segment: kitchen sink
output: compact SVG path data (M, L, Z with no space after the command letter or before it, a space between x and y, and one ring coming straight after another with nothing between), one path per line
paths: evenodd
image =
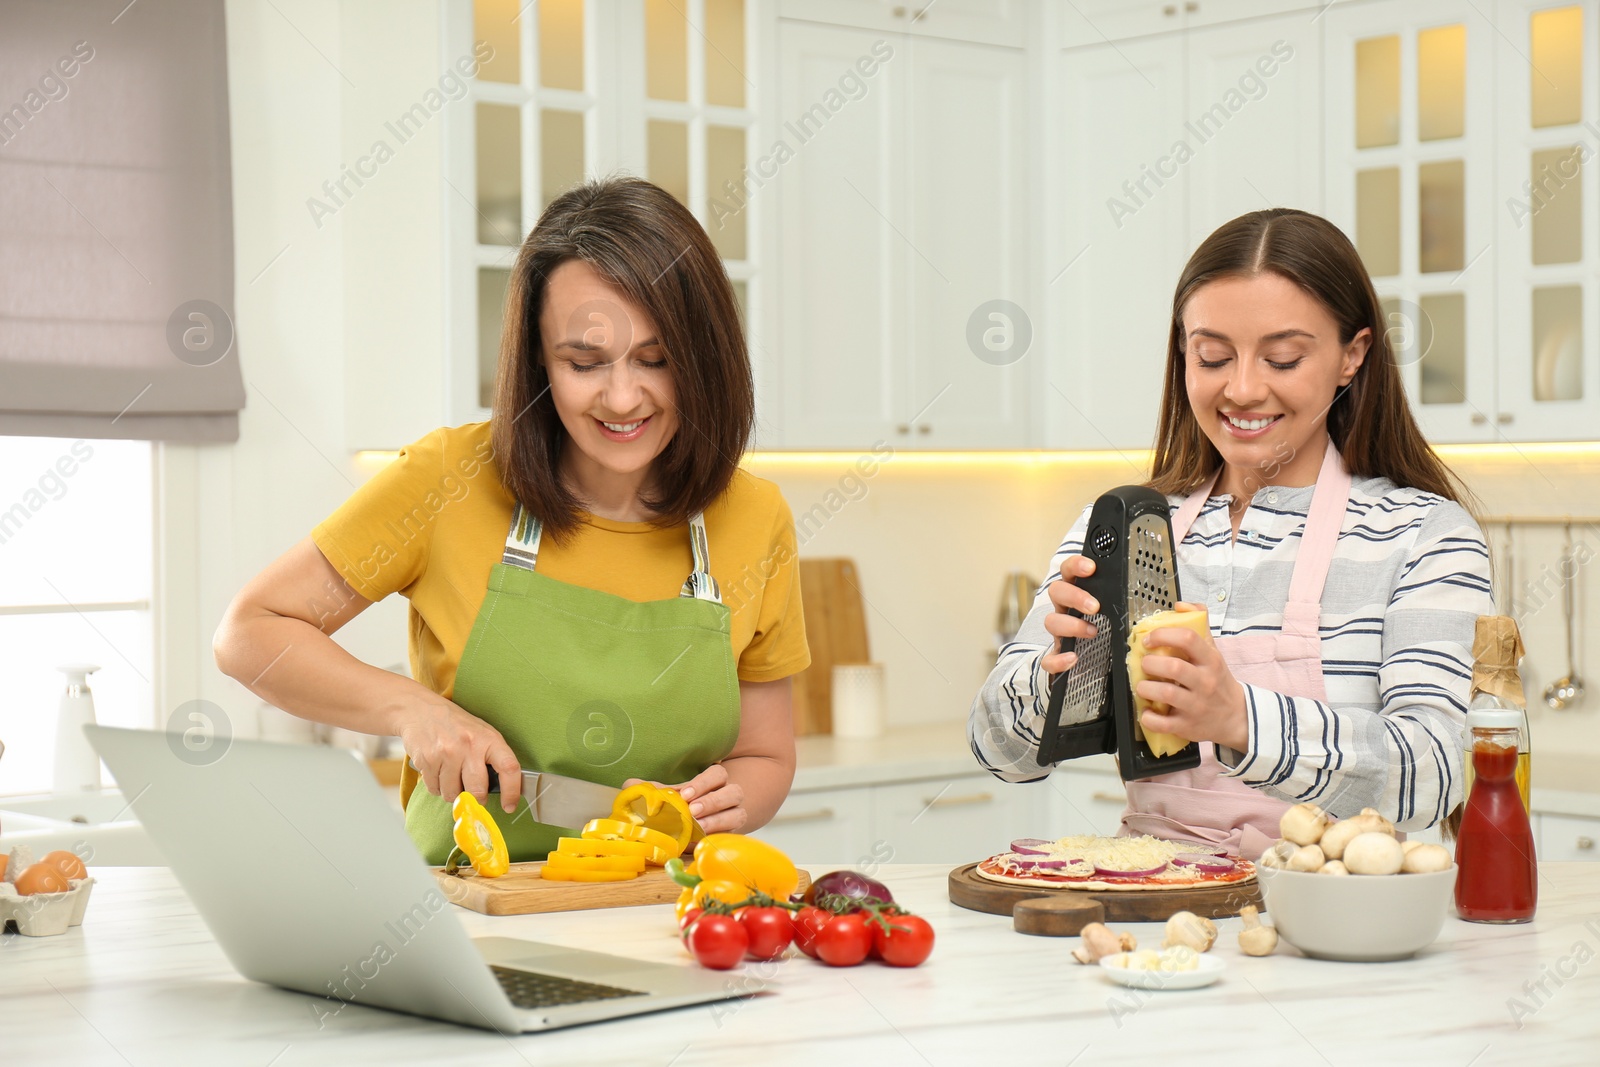
M36 858L59 848L77 853L88 865L133 866L158 866L165 863L120 791L113 789L96 792L0 798L0 852L25 843L32 848Z

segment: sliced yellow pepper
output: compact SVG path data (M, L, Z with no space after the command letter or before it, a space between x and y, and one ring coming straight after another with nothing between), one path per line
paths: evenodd
M662 832L676 840L681 854L691 843L704 834L689 810L689 805L676 790L643 782L621 791L613 802L612 819L639 825Z
M651 846L653 850L648 862L660 867L681 853L681 848L676 839L661 832L642 825L615 819L594 819L585 825L581 833L582 838L594 840L621 840L642 842Z
M568 869L615 871L641 873L647 868L644 857L632 856L581 856L559 852L553 852L548 855L546 862L547 866Z
M467 857L479 877L493 878L504 875L509 868L509 855L500 829L488 812L470 793L462 791L452 806L454 842Z
M556 851L573 856L627 856L648 860L652 852L652 846L644 842L616 840L600 840L564 837L558 839Z
M571 869L565 868L554 868L547 865L541 868L541 877L546 880L581 882L617 882L634 879L640 877L639 872Z

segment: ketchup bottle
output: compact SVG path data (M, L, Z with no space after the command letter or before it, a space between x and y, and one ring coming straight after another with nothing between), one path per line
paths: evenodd
M1488 923L1521 923L1533 919L1537 896L1536 855L1530 823L1516 780L1520 751L1522 720L1518 711L1474 709L1468 715L1469 746L1467 754L1475 773L1456 845L1457 876L1455 894L1458 915L1464 920Z

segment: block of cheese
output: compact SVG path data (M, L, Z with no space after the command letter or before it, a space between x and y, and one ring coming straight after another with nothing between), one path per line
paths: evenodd
M1205 638L1210 639L1207 613L1203 610L1183 611L1170 610L1153 614L1142 619L1131 628L1127 661L1130 689L1135 695L1135 723L1146 709L1165 714L1169 707L1160 701L1149 700L1137 695L1137 686L1146 676L1141 668L1144 655L1152 654L1182 657L1178 650L1168 647L1146 648L1143 643L1144 635L1154 630L1166 627L1179 627L1191 630ZM1139 726L1152 753L1159 758L1180 752L1190 742L1173 734L1146 731Z

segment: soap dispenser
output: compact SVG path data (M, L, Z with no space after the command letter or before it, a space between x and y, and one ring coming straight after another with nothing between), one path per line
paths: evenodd
M100 669L98 665L82 664L65 664L56 668L67 676L67 686L59 705L56 735L53 792L57 794L76 794L100 789L100 760L83 731L83 727L96 721L92 694L87 681L88 675Z

